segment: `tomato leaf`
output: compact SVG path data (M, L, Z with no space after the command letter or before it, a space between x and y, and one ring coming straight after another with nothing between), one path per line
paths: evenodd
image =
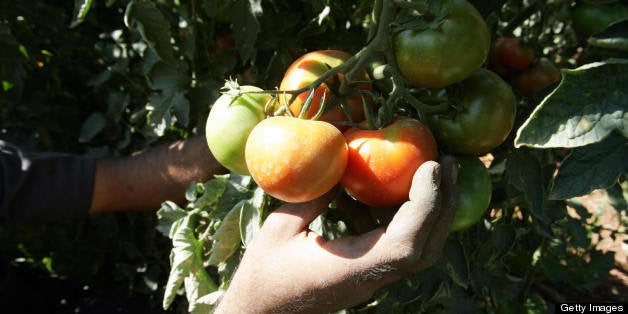
M524 194L527 202L534 217L544 221L543 215L544 197L544 182L540 163L532 154L520 151L510 155L506 163L506 174L509 183Z
M93 112L84 122L82 126L79 138L79 143L86 143L90 141L101 132L105 128L107 120L104 114L100 112Z
M458 240L448 239L445 245L443 252L446 258L446 262L445 264L446 270L453 282L467 290L469 284L468 277L469 275L466 256L462 245Z
M164 309L168 308L176 296L181 285L184 284L189 304L189 312L193 311L196 307L196 299L217 290L217 286L208 275L203 266L203 257L201 249L204 243L204 239L197 240L194 231L199 213L196 211L192 211L186 216L178 221L178 227L174 232L172 239L173 248L170 257L171 271L165 289L163 304Z
M599 33L594 35L588 39L588 43L592 46L609 49L624 51L628 52L628 19L624 20L613 24L603 31Z
M215 265L228 259L240 246L240 217L243 207L247 206L247 202L244 200L236 204L228 214L224 218L220 224L220 226L213 237L214 241L213 242L211 253L207 262L210 265Z
M233 34L236 42L236 46L244 62L245 61L251 59L251 57L255 55L255 44L258 34L260 31L260 25L258 21L257 16L262 14L261 0L233 0L229 9L229 16L232 23Z
M604 62L592 63L573 70L563 70L563 79L556 89L546 97L519 129L515 141L515 147L527 146L540 148L563 147L577 147L601 141L605 138L614 130L621 131L624 136L628 136L628 116L626 112L626 99L628 99L628 59L612 59Z
M153 2L145 1L130 1L126 8L124 19L125 24L128 28L132 28L136 27L143 39L159 58L161 60L166 63L172 64L176 63L174 52L171 42L170 25L168 21L162 13Z
M73 19L70 25L70 29L77 26L83 22L86 16L89 11L92 4L92 0L75 0Z
M601 142L574 149L565 159L559 169L553 181L549 197L552 199L565 199L579 196L587 194L596 189L609 187L616 183L620 175L624 173L628 170L628 165L625 160L628 160L628 143L625 138L618 134L613 134L605 140Z
M243 244L246 247L257 233L261 226L261 220L260 209L262 208L264 200L264 190L258 187L254 190L252 198L245 203L241 210L240 217L240 236Z

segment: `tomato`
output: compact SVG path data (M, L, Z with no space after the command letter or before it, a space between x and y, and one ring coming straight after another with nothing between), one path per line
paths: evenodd
M240 174L249 175L245 160L245 145L249 134L256 125L265 118L264 109L265 104L270 100L270 96L266 94L245 94L235 97L223 93L215 102L212 106L206 124L206 139L211 152L218 162L231 171ZM262 89L254 86L240 86L241 91L262 91Z
M510 86L495 73L485 69L479 69L472 76L461 82L459 86L460 98L456 100L458 108L454 115L428 115L426 121L442 148L453 154L478 154L488 152L502 143L513 128L516 110L516 99Z
M524 98L530 99L538 92L561 80L561 71L548 60L542 59L539 63L529 70L524 72L513 81L513 86Z
M312 83L330 69L340 65L352 56L346 52L335 50L323 50L310 52L295 60L286 71L280 85L280 90L284 91L297 90ZM339 84L343 78L342 74L336 75L317 87L309 109L306 118L311 118L316 114L320 107L324 97L324 104L330 104L336 98L340 98L338 103L327 110L318 120L330 122L349 121L348 117L344 112L340 104L343 103L350 108L352 121L359 123L364 120L363 99L358 95L339 95L330 88L334 83ZM290 104L291 94L280 94L278 103L276 109L288 105L293 115L298 116L304 102L308 96L309 90L297 95L295 100ZM368 82L369 78L365 70L361 70L356 74L355 81L361 81ZM355 87L355 90L371 90L371 83L366 83ZM364 100L370 104L371 99L367 96Z
M490 204L492 189L491 179L487 169L477 156L456 156L458 167L458 172L456 184L459 189L459 202L451 228L452 231L459 231L467 228L476 223L482 216Z
M435 140L429 129L423 124L416 120L408 118L400 118L388 126L378 130L366 130L353 128L345 133L349 150L347 167L341 180L341 184L350 196L361 202L371 206L381 207L397 205L407 200L414 173L422 163L428 160L436 160L438 154Z
M487 25L477 10L467 0L451 0L444 3L449 6L449 14L435 29L415 30L403 30L393 37L393 48L398 67L402 75L411 85L441 88L462 80L469 76L483 64L489 52L490 40L490 35Z
M592 35L602 31L612 24L622 20L628 18L628 5L620 2L612 3L607 3L597 4L580 2L571 11L573 27L577 34L584 38L588 38Z
M526 69L531 65L534 58L534 51L530 48L522 45L519 38L511 37L499 37L492 43L489 59L489 68L501 75L506 76L510 73L520 72Z
M213 49L213 52L217 54L217 53L221 53L227 51L231 51L235 50L235 40L233 36L229 35L220 35L215 37L215 45Z
M261 121L252 131L246 143L245 156L247 166L255 182L266 192L274 197L287 202L305 202L316 198L328 191L338 183L345 169L347 162L347 146L343 134L335 127L328 122L301 119L292 117L276 116Z

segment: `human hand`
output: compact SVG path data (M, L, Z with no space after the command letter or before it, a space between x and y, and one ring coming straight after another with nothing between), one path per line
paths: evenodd
M308 230L308 226L325 208L335 193L331 192L318 199L305 203L284 205L269 215L261 229L247 249L229 287L215 313L316 312L329 312L352 306L368 300L377 289L430 266L440 257L457 205L458 193L455 184L456 171L454 158L446 157L439 163L427 161L415 173L408 201L401 206L387 226L379 227L360 235L326 241L320 236Z

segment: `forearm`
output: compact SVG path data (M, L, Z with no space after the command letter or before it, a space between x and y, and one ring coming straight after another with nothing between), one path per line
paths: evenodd
M90 213L109 211L132 210L153 210L158 208L163 201L168 200L179 202L184 201L184 191L192 181L203 182L218 174L226 173L225 169L214 159L207 146L203 136L197 136L187 140L179 141L166 145L158 146L129 156L111 159L104 159L96 161L96 169L94 187L94 194L90 208Z

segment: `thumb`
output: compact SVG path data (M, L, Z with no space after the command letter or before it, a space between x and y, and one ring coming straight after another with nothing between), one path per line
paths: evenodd
M421 165L414 175L411 188L409 194L409 200L403 204L393 218L386 230L386 234L405 246L412 249L420 254L427 240L435 218L440 210L440 165L434 161L427 161Z

